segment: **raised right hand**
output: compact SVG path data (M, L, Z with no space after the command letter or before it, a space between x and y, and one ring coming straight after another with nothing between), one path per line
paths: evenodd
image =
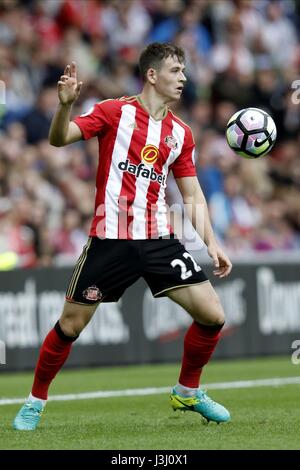
M61 104L65 105L66 104L71 104L76 101L80 93L83 82L77 82L76 69L76 63L72 62L71 66L69 65L66 66L63 74L58 82L58 93L59 99Z

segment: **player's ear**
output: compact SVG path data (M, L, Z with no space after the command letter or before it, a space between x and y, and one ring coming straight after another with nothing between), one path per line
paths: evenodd
M157 77L157 71L153 68L149 68L147 72L147 78L150 83L154 85L156 83Z

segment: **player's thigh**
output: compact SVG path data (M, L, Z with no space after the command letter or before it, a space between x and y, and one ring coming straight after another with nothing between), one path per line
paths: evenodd
M170 290L166 294L169 298L181 306L198 322L207 325L222 325L225 320L224 312L218 296L216 292L209 281L200 284L183 287Z
M63 311L61 316L59 320L60 326L63 332L68 336L75 336L79 335L86 325L88 324L96 310L100 302L90 305L81 304L73 302L65 301Z

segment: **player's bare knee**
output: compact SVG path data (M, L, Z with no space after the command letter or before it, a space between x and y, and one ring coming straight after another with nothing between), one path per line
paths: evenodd
M209 317L204 319L198 319L199 323L214 327L220 326L220 327L224 325L225 321L225 320L224 316L215 314L217 315L212 315Z
M74 337L79 335L85 327L89 322L93 315L97 307L97 305L84 306L76 303L65 302L63 312L59 320L60 325L63 332L66 336Z
M211 315L211 320L213 325L218 326L222 326L225 322L225 316L223 308L218 298L218 296L215 301L214 307L212 312Z
M225 321L225 317L223 313L223 315L219 314L220 315L216 315L212 320L212 324L215 326L220 326L220 327L224 325Z
M75 337L79 335L84 328L85 327L85 323L81 320L75 317L66 316L62 316L59 321L60 326L62 331L66 336L71 337Z
M193 313L193 318L200 323L204 324L208 326L222 326L225 322L225 315L221 304L219 299L217 295L212 298L208 304L205 310L202 306L198 309L196 308Z
M72 310L67 308L68 309L64 309L63 313L61 316L59 320L60 326L62 330L65 335L71 337L75 337L79 335L84 328L86 324L86 323L84 319L84 315Z

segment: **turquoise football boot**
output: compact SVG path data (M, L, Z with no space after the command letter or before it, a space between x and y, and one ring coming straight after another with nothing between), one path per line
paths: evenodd
M206 417L207 422L212 421L219 423L229 421L231 417L229 411L223 406L209 398L207 394L199 388L196 393L196 394L191 397L185 397L177 393L174 387L170 396L171 404L174 411L178 410L185 411L192 411L200 413L205 419Z
M39 423L43 410L43 405L41 401L37 400L32 401L28 400L22 407L16 416L13 423L13 429L20 430L31 431L35 430Z

